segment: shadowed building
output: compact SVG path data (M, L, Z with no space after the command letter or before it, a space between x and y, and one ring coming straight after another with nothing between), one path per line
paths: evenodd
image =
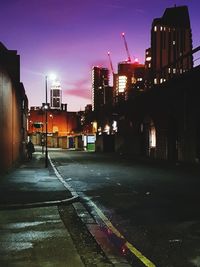
M152 76L151 78L154 84L159 84L167 80L171 77L177 74L181 74L186 71L190 70L193 66L193 58L191 53L192 49L192 35L191 31L189 14L187 6L182 6L176 7L171 8L167 8L161 18L156 18L153 20L151 32L151 51L147 50L150 54L151 58L151 66Z
M13 166L25 156L26 127L26 123L28 107L28 102L23 85L20 81L20 57L15 50L9 50L0 42L0 122L1 126L0 137L0 172L2 173L13 167Z
M109 69L96 66L92 68L92 110L94 110L96 111L102 108L103 106L109 102L112 102L112 87L109 86Z

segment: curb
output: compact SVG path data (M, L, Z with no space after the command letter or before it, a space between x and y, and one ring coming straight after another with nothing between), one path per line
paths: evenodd
M14 204L4 205L0 205L0 210L4 210L19 209L35 208L38 207L46 207L50 206L61 205L65 204L69 205L71 204L79 201L79 197L77 196L73 196L73 197L66 199L53 201L39 202L32 203L20 204Z

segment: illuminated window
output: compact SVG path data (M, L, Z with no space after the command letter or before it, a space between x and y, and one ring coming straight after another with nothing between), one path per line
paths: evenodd
M176 73L176 69L174 67L173 71L174 75Z
M157 78L154 78L154 84L157 84Z
M118 86L119 90L117 91L121 92L124 92L126 88L127 81L127 77L125 76L119 76L118 81Z
M169 67L168 69L168 73L170 74L171 73L171 69Z
M113 126L113 131L116 132L118 131L117 122L118 121L113 121L112 128Z
M162 25L160 28L160 31L164 30L163 29Z
M110 126L109 125L105 125L104 130L105 133L110 134Z
M149 144L150 148L155 148L156 146L156 130L154 125L153 122L150 126L149 135Z
M154 32L158 31L157 30L157 26L154 26Z
M176 43L176 41L173 41L173 45L177 44Z

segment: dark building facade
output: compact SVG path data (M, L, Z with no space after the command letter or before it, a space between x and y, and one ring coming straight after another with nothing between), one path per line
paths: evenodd
M152 74L151 79L153 80L153 84L159 84L167 80L171 77L177 74L181 74L189 70L193 67L193 60L191 52L192 50L192 35L191 31L189 14L187 6L182 6L176 7L167 8L161 18L155 18L152 23L151 36L151 66Z
M112 100L112 87L109 86L109 69L96 66L92 68L92 110L94 110L96 111L101 109L105 104L111 100Z
M20 57L15 50L9 50L0 42L0 122L2 127L0 133L0 172L3 173L7 171L11 168L25 156L25 145L27 134L27 124L28 102L23 84L20 81Z

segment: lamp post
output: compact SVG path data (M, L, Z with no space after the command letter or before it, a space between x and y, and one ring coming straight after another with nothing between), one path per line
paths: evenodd
M48 116L50 117L52 121L52 125L51 130L52 128L52 135L53 133L53 115L51 114Z
M46 124L45 130L46 128L45 133L45 168L49 167L48 166L48 152L47 141L47 137L48 125L47 127L48 119L48 115L47 117L48 110L47 95L47 78L49 77L45 76L45 126Z
M46 74L45 79L45 101L44 105L45 115L45 126L46 124L45 131L45 168L49 167L48 166L48 148L47 144L48 144L47 140L48 132L48 111L49 105L47 99L48 101L47 97L47 93L48 81L48 77ZM50 77L51 80L55 80L56 78L57 77L53 74L51 74Z

